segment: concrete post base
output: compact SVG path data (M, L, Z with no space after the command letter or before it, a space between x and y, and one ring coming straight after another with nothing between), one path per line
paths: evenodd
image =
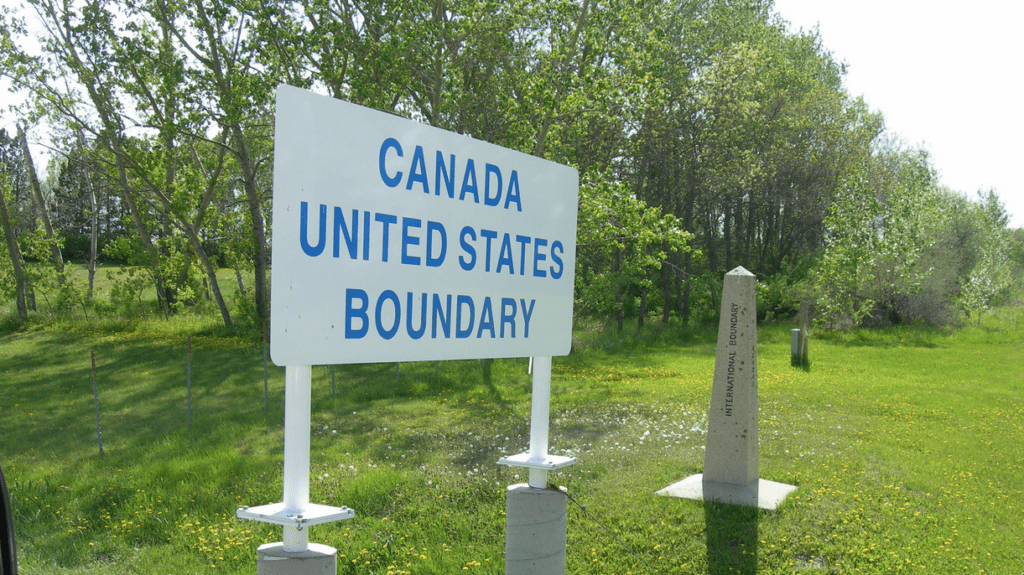
M552 489L532 488L527 483L508 486L506 498L506 546L505 575L564 575L566 567L567 505L568 498L565 493Z
M282 542L263 544L257 549L257 575L336 575L337 570L336 561L337 550L326 545L310 543L306 552L284 552Z
M775 510L784 502L788 495L798 488L793 486L763 479L757 480L747 485L737 485L705 480L702 474L696 474L656 492L657 495L697 500L712 501L722 503L755 507L768 510Z

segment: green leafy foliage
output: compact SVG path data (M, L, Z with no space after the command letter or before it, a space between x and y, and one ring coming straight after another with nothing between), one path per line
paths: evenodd
M816 32L791 32L767 2L568 0L357 2L353 1L138 0L132 2L28 0L25 7L0 11L0 73L30 97L18 110L26 130L56 152L41 186L45 212L77 258L92 257L92 235L109 261L145 268L163 316L215 306L226 326L236 318L254 326L268 319L274 86L286 82L576 167L582 177L576 314L614 322L660 314L661 320L702 321L717 314L715 287L725 272L742 265L760 277L765 313L785 317L806 286L804 273L793 274L792 262L820 261L813 278L825 325L839 327L921 320L940 324L967 313L973 320L1007 293L1007 240L996 237L1007 225L983 198L987 217L971 215L936 195L935 169L922 151L901 149L886 138L883 117L844 89L845 65L835 60ZM10 184L10 231L25 243L39 226L27 162L15 138L0 136L0 172ZM251 279L236 311L217 278L219 266L233 266ZM959 246L955 262L943 259L940 246ZM41 31L39 42L26 42L29 28ZM22 285L20 302L32 291Z
M151 283L151 279L145 269L140 267L126 267L107 272L107 278L110 282L109 297L110 303L121 313L129 317L146 312L147 306L143 299L143 292Z
M1011 236L1006 227L1008 219L1005 210L994 193L990 191L986 194L979 194L981 201L974 208L974 217L978 219L981 236L977 250L976 263L963 282L958 301L959 305L971 320L979 324L983 313L1001 298L1007 295L1013 284L1013 268L1011 260Z
M847 329L859 326L867 319L877 316L886 319L898 317L900 301L920 291L922 282L930 270L923 270L919 264L923 253L933 240L935 231L942 226L945 217L931 166L923 152L896 151L879 158L890 163L887 169L872 171L857 170L848 175L836 197L825 223L828 232L824 253L816 270L815 283L819 324L832 328Z
M796 260L787 260L780 271L757 282L757 304L759 319L770 321L774 319L790 319L797 315L803 302L808 302L812 300L811 269L813 261L809 260L800 261Z
M642 201L632 196L625 185L593 178L584 182L581 193L577 253L578 259L576 281L576 308L579 313L618 318L620 330L627 303L638 291L641 295L651 290L658 272L670 254L687 252L691 249L687 244L692 235L683 230L674 216L662 214L660 209L648 206Z

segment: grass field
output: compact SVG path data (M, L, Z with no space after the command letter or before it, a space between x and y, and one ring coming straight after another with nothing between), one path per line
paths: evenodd
M906 328L813 339L810 371L790 367L788 325L761 326L759 350L761 477L799 486L779 510L770 512L656 497L654 491L701 470L714 357L714 334L651 330L626 336L579 331L573 355L553 360L552 452L578 456L579 464L552 475L587 511L569 504L568 571L575 574L800 573L1024 573L1024 316L1018 308L992 314L982 325L951 333ZM234 520L235 507L281 501L283 369L270 366L268 411L264 412L261 349L251 334L226 332L199 318L165 321L102 321L0 334L0 454L12 493L22 573L75 574L253 573L257 545L281 539L279 528ZM395 364L338 367L333 395L328 367L314 367L311 500L352 507L358 515L352 521L313 528L309 540L338 548L340 573L393 574L502 573L505 486L527 480L525 472L496 465L497 458L528 448L530 384L525 360L491 360L434 363L402 364L397 383ZM89 352L96 354L104 455L98 455ZM186 429L185 335L192 334L192 430Z

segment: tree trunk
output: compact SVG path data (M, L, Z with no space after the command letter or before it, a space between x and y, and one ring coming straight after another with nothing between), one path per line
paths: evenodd
M92 300L94 293L95 268L97 256L98 230L98 205L95 191L90 174L89 168L84 170L86 187L90 202L90 250L88 268L88 292L87 299ZM79 130L78 134L79 146L82 150L86 149L84 134Z
M677 304L680 308L678 311L682 325L687 325L689 318L689 285L688 281L684 281L682 274L676 274L674 279L676 299ZM684 296L683 289L685 283L686 292Z
M682 221L683 227L686 231L693 233L695 229L694 223L695 207L697 192L697 176L694 158L691 158L691 164L687 172L687 187L683 207L683 217ZM683 268L684 276L676 281L685 283L684 289L679 300L681 324L688 325L691 311L690 306L691 290L690 281L693 255L691 250L683 255Z
M127 169L125 165L125 153L120 143L120 134L115 134L109 148L114 153L120 191L122 199L124 200L148 258L153 275L158 299L160 304L165 306L168 299L162 274L159 269L159 257L148 228L136 203L127 176Z
M215 269L203 247L200 239L192 226L183 221L181 227L185 232L191 243L205 270L208 283L222 317L225 326L230 327L232 323L229 312L221 293L217 279Z
M265 234L265 228L261 204L256 182L256 170L253 162L249 155L248 147L240 128L235 125L234 130L235 147L241 170L243 174L243 182L253 228L253 240L255 244L255 265L254 292L257 315L261 323L269 320L269 292L267 284L267 273L269 262L269 256Z
M621 332L624 327L623 293L623 289L620 285L616 290L615 300L616 304L616 317L617 331Z
M731 271L738 265L749 267L749 264L744 256L748 245L745 233L744 217L743 194L741 193L737 199L735 208L733 210L733 219L734 223L733 238L734 246L729 264L726 269Z
M95 193L90 186L91 217L90 236L90 253L88 267L88 299L93 299L97 256L98 248L98 213Z
M644 326L645 317L647 313L648 288L645 286L641 288L641 299L638 314L638 330L642 329Z
M757 235L756 231L758 226L756 204L753 192L748 195L748 206L746 221L746 237L743 252L743 260L741 263L749 269L755 269L759 270L764 269L759 266L755 266L751 254L752 247L755 246ZM768 237L764 236L761 241L766 244L771 241ZM766 218L766 213L761 215Z
M241 272L239 259L237 255L238 254L234 254L234 268L239 295L240 294L244 296L246 294L246 290Z
M733 213L732 207L727 201L726 203L723 218L723 240L725 251L725 269L730 270L733 268L733 243L732 230L736 222Z
M3 227L5 234L9 256L11 260L16 281L17 291L17 307L19 315L23 318L28 318L27 296L29 280L25 272L16 236L9 217L4 190L0 187L0 223Z
M27 141L26 133L19 123L17 129L31 188L38 212L51 247L51 256L54 267L57 272L58 281L62 286L64 282L64 264L59 244L56 239L45 201L43 197L41 188Z
M673 273L668 262L662 264L662 290L663 298L662 323L666 324L670 321L670 316L672 297L671 293ZM668 253L667 258L674 261L676 254Z

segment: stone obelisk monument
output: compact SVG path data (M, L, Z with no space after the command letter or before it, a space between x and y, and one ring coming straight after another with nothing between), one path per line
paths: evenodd
M725 275L723 289L717 348L703 473L694 475L661 490L657 494L693 499L699 499L771 509L775 509L796 487L759 479L756 294L755 276L741 266Z

